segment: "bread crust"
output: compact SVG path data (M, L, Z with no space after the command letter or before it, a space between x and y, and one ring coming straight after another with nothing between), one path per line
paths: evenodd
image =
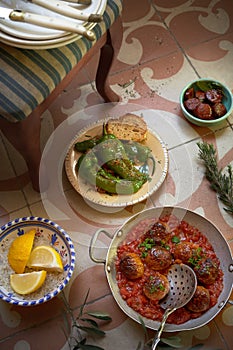
M106 125L106 129L107 133L112 134L113 134L118 138L122 140L130 140L140 142L144 141L147 137L147 125L143 118L137 115L130 113L128 113L122 116L121 116L117 119L109 119Z

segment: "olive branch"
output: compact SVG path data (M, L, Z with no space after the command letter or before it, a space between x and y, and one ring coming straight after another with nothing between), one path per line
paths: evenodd
M101 330L98 324L94 319L110 322L112 320L110 316L103 312L85 312L85 308L89 294L90 290L89 289L83 303L80 307L80 309L77 317L74 316L73 311L70 306L65 296L64 292L61 293L62 298L65 308L64 317L64 321L66 329L65 331L63 328L70 350L76 350L80 349L87 350L104 350L103 348L95 345L88 344L87 341L86 334L93 335L101 336L105 336L105 332ZM185 347L181 342L181 338L178 336L171 336L166 338L162 337L158 345L158 350L164 350L181 349ZM138 343L136 350L151 350L152 339L149 339L148 332L143 319L139 316L139 321L143 329L144 333L144 341ZM196 344L187 350L200 350L203 348L204 344ZM76 335L70 335L70 329L76 331ZM71 328L67 315L69 315L72 323ZM81 320L83 324L87 324L87 326L80 325L79 323Z
M87 343L87 339L86 336L87 334L101 336L99 337L105 336L105 331L101 330L96 320L99 320L109 322L113 319L107 314L102 312L85 312L85 306L87 305L87 301L89 294L90 290L89 289L83 303L80 307L80 309L77 317L74 316L73 311L70 306L63 292L62 295L61 293L65 308L64 317L65 331L63 328L63 331L67 339L70 350L76 350L80 349L89 350L104 350L103 348L95 345L91 345ZM70 315L72 325L70 325L67 315ZM71 329L71 335L69 335ZM81 320L82 326L80 323Z

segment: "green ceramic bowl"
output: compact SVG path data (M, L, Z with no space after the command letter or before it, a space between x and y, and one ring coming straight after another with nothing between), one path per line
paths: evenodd
M188 120L195 125L208 127L217 125L221 123L227 118L229 117L232 112L233 108L233 102L232 93L229 88L218 81L213 79L203 78L204 79L199 79L192 82L185 86L180 95L180 103L182 111L186 119ZM210 83L219 85L220 86L223 92L223 97L222 102L225 106L227 111L225 115L219 118L218 118L211 120L204 120L197 117L188 112L184 105L184 97L186 90L192 87L193 87L195 91L200 89L200 85L205 86Z

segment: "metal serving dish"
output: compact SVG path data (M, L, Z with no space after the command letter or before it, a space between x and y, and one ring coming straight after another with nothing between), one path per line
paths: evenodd
M116 273L115 264L118 246L128 240L128 234L133 227L143 220L147 219L158 218L161 216L173 214L181 220L184 220L201 231L207 238L212 245L215 252L220 261L220 267L224 273L223 280L224 287L218 299L218 303L201 316L195 319L190 320L180 325L170 324L165 325L164 331L171 332L194 329L203 326L214 318L222 309L227 302L231 293L233 282L233 260L230 248L227 242L219 230L212 223L202 216L196 213L186 209L178 207L157 207L155 208L145 210L133 216L122 225L115 233L113 237L106 231L102 229L96 231L91 241L89 252L92 260L97 263L104 263L107 279L113 295L120 308L130 317L134 320L140 323L139 315L143 320L146 327L156 330L159 328L160 322L155 321L141 316L127 305L127 304L122 298L120 294L116 279ZM96 242L101 232L112 239L105 259L95 258Z

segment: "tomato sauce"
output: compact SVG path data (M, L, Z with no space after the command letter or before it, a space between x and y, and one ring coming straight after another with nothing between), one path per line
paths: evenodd
M213 259L218 267L218 275L215 281L210 285L203 285L208 289L210 296L210 303L209 308L213 307L217 302L219 296L223 288L223 273L221 269L219 260L214 251L213 247L205 236L195 227L185 221L181 221L173 215L169 215L158 219L148 219L142 221L128 233L127 240L118 247L116 263L116 277L121 296L131 308L137 312L142 316L155 321L161 321L165 311L160 307L159 301L152 300L146 297L143 291L143 287L146 282L154 272L151 267L147 265L144 257L145 253L145 244L143 245L147 236L151 226L156 222L166 224L169 229L169 236L167 242L161 242L172 254L176 246L177 242L189 242L194 243L198 246L205 258L209 258ZM120 268L120 262L122 257L125 252L135 253L139 255L144 264L144 272L143 276L134 280L129 279ZM167 322L174 324L181 324L186 322L191 319L199 317L205 312L193 312L189 310L184 306L174 312L168 317ZM178 261L173 256L173 263L181 263L182 261ZM168 269L159 272L166 275ZM189 265L193 267L191 263Z

